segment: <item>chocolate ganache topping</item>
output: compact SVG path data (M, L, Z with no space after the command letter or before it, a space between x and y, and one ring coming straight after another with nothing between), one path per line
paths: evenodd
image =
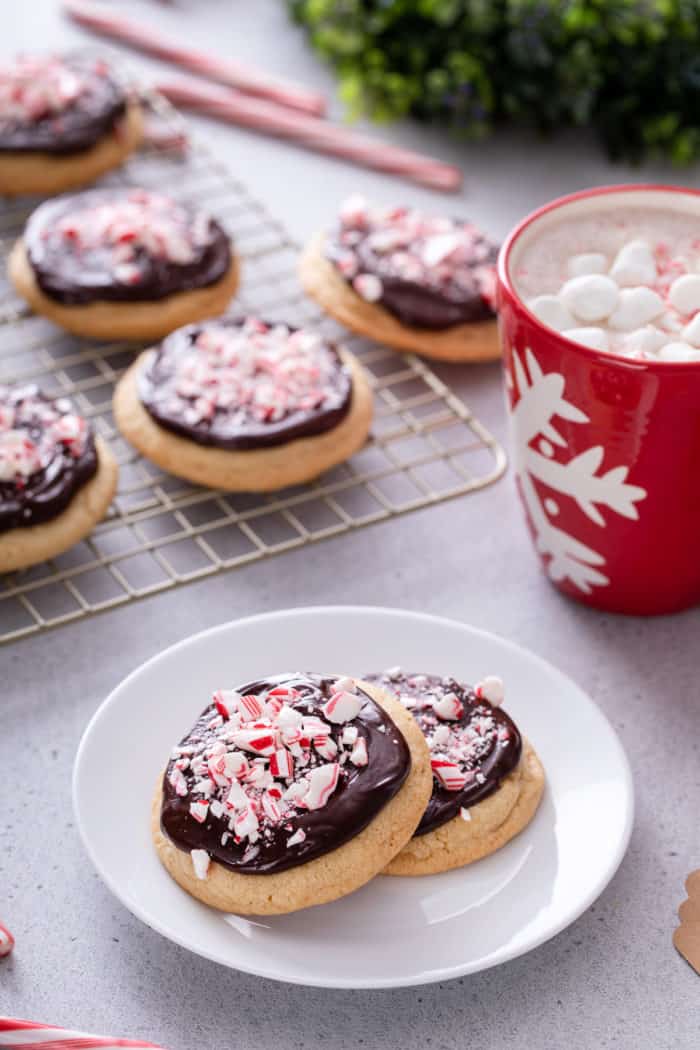
M104 136L114 131L126 111L127 97L124 87L106 62L83 56L47 57L23 56L14 61L0 65L0 152L23 152L38 151L59 154L79 153L92 147Z
M196 874L205 879L210 858L239 873L269 874L287 870L334 850L361 832L399 791L411 769L410 751L402 735L385 711L350 679L307 673L287 673L246 684L233 691L220 691L174 751L164 774L161 829L177 848L191 851Z
M57 198L40 205L29 218L24 235L25 247L38 284L46 295L66 305L82 305L97 301L149 301L212 284L225 274L231 264L231 251L229 239L219 224L206 213L162 195L139 189L94 190Z
M91 429L83 418L75 414L69 401L63 398L52 400L43 396L34 385L12 387L0 385L0 532L46 522L54 518L66 508L77 490L95 475L98 465L97 455Z
M433 793L415 835L422 835L434 830L460 814L468 820L468 808L493 794L507 775L514 770L520 760L522 748L521 736L513 721L498 705L502 699L502 683L497 678L487 678L473 689L451 678L424 674L410 674L394 669L383 673L366 675L366 682L374 682L399 699L412 714L422 731L430 748L433 773Z
M499 249L468 222L444 217L429 217L416 210L400 207L382 209L370 207L362 197L350 197L341 208L338 225L325 239L325 254L357 294L365 300L382 306L405 325L438 331L455 325L492 319L495 315L495 263Z
M224 318L188 326L171 333L149 356L139 376L139 395L143 405L159 425L200 444L235 450L274 446L332 429L348 414L352 395L352 376L335 349L312 329L293 329L281 324L270 325L252 317L242 321Z

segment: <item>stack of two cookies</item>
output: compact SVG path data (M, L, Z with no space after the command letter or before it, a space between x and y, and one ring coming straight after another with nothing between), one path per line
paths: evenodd
M152 832L158 855L170 875L191 895L220 910L249 914L281 914L344 897L382 872L393 876L430 874L465 865L500 848L531 821L542 795L545 774L533 749L501 707L502 689L499 679L488 679L473 689L450 678L421 674L403 674L399 669L361 679L306 673L276 675L229 690L217 691L189 733L173 749L153 801Z

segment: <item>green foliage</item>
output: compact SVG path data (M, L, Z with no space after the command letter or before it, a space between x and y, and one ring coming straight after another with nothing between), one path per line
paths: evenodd
M612 157L636 160L660 155L682 165L700 156L700 0L287 0L296 19L308 28L314 47L338 69L342 94L352 116L364 112L381 121L411 114L423 120L442 122L464 136L480 137L505 120L547 131L566 126L590 125L597 129Z

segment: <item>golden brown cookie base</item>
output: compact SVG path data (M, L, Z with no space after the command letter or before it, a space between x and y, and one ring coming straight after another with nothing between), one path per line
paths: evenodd
M434 874L466 865L483 858L501 848L527 826L534 816L543 794L545 779L543 767L531 744L525 739L521 761L514 771L505 778L497 792L469 809L471 820L466 821L459 815L433 831L413 838L385 869L384 874L403 876Z
M241 914L265 915L282 914L334 900L351 893L374 877L408 840L419 822L432 790L432 775L429 752L422 734L414 720L401 704L373 685L360 683L361 687L385 708L405 738L411 754L412 768L400 791L361 833L337 849L297 867L277 874L252 875L233 872L215 861L211 861L207 879L200 880L194 874L190 853L179 849L162 833L160 826L162 787L160 779L153 799L151 818L152 837L160 860L177 883L192 896L219 910Z
M323 253L324 234L316 234L302 253L299 266L300 279L305 291L318 302L325 312L356 333L399 350L410 351L438 360L453 362L471 362L497 360L501 355L496 321L483 321L453 326L447 330L433 331L410 327L403 324L381 306L367 302L355 293Z
M95 440L98 457L98 471L87 483L77 490L67 508L55 518L47 522L31 526L16 528L0 533L0 573L12 571L42 562L63 552L82 540L104 516L110 504L117 485L118 465L111 451L101 437L97 436Z
M0 154L0 194L10 196L34 194L52 195L85 186L93 182L104 173L121 165L138 146L143 136L143 119L139 103L132 102L118 128L102 138L89 149L71 154L56 154L39 151Z
M203 288L176 293L159 300L135 302L120 302L98 301L86 305L66 306L45 295L39 287L22 241L18 240L10 253L8 272L14 287L36 313L44 316L66 330L78 335L107 341L122 340L142 342L161 339L177 328L192 322L219 315L224 312L239 284L239 268L237 259L233 257L228 271L216 282Z
M241 451L234 451L201 445L161 427L145 409L138 396L137 379L139 370L144 365L145 353L136 360L121 379L115 391L113 409L115 421L123 436L147 458L166 471L200 485L231 491L266 492L309 481L348 458L364 444L371 425L372 413L372 393L362 368L351 354L343 352L343 359L351 370L353 379L352 400L349 412L337 426L321 434L296 439L279 446Z

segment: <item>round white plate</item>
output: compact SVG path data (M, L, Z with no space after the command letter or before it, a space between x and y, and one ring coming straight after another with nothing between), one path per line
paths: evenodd
M616 734L594 703L570 680L536 656L504 640L456 622L416 613L372 607L331 607L288 610L229 623L197 635L166 650L132 673L99 708L84 734L75 762L73 790L77 821L86 849L105 883L130 911L162 935L211 960L258 975L306 985L351 988L396 987L442 980L478 971L513 958L546 941L576 919L599 895L617 869L627 846L633 818L633 789L628 763ZM379 878L343 900L287 916L252 920L211 910L181 891L159 864L149 836L149 808L154 785L174 743L186 733L217 687L228 687L272 673L308 669L358 674L397 665L410 670L450 674L471 682L493 672L506 680L506 707L539 752L548 777L545 798L532 824L504 849L464 869L422 878Z

